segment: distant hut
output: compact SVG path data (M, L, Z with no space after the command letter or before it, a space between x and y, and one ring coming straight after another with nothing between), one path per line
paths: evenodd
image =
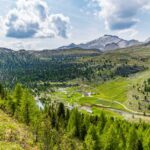
M85 91L84 96L89 97L91 97L92 93L90 92L86 92Z

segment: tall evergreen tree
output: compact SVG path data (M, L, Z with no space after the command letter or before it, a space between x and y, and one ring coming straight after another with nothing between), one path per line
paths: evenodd
M101 133L105 126L107 119L106 121L106 117L104 113L105 112L101 112L100 116L98 120L98 124L97 127L100 134L101 134Z
M69 119L67 129L71 134L71 135L79 137L80 133L79 134L80 130L80 114L77 109L78 108L76 108L72 110L71 115Z
M62 118L60 117L65 118L65 111L64 104L63 103L59 103L58 111L57 114L59 118Z
M148 129L148 131L147 129L145 133L144 131L143 142L143 146L144 150L150 150L150 129Z
M104 145L103 149L106 150L118 150L119 143L117 138L116 131L116 127L115 129L113 123L105 134L105 131L104 134L104 143L103 141Z
M92 125L91 125L89 129L86 137L85 138L85 146L87 150L99 150L100 149L100 145L99 138L97 134L96 127Z
M38 111L38 106L37 106L35 101L33 97L30 93L29 90L25 89L23 93L23 96L21 100L21 104L20 115L21 122L22 121L28 125L31 123L36 115L37 109Z
M135 127L134 126L130 128L129 133L127 139L127 150L138 150L138 141L139 141Z
M5 91L2 84L0 84L0 98L3 99L5 98Z
M21 107L21 102L23 94L23 89L21 85L22 84L17 84L15 87L15 89L13 95L16 107L15 105L15 107L16 111L15 109L15 117L18 118L19 116L19 114L21 110L20 111Z

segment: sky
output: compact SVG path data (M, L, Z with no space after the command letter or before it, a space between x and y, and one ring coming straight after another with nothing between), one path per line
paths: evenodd
M105 34L116 35L122 38L127 39L136 39L142 41L146 40L150 35L150 1L148 0L0 0L0 22L1 26L0 31L0 47L5 47L10 48L16 50L21 49L34 50L49 49L53 49L59 47L63 45L67 45L71 43L84 43L102 36Z

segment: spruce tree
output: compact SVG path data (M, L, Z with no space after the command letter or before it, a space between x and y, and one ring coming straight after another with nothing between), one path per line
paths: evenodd
M134 126L132 127L130 127L129 133L127 139L127 150L138 150L138 138L136 130Z
M150 129L149 129L145 132L144 133L143 140L143 144L144 150L150 150Z
M96 128L94 125L91 125L85 138L85 146L87 150L99 150L100 148L99 138L97 133Z
M77 108L73 109L72 111L68 122L67 129L70 133L73 137L74 136L79 137L80 133L79 134L80 130L80 114L77 109Z
M25 89L23 92L23 96L21 100L21 104L20 117L21 121L22 121L28 125L33 121L36 116L36 112L38 111L38 107L33 97L30 93L29 90Z
M5 91L1 83L0 86L0 98L3 99L5 98Z
M116 127L115 129L113 123L108 130L107 132L104 132L104 143L103 141L104 145L103 149L106 150L118 150L119 143L117 138L116 129Z
M61 103L59 105L57 114L59 118L65 118L65 110L64 105L65 104Z
M15 116L18 120L18 118L20 114L21 109L20 111L21 108L21 102L23 94L23 89L21 85L19 84L18 83L15 87L15 89L13 95L16 107L15 105Z

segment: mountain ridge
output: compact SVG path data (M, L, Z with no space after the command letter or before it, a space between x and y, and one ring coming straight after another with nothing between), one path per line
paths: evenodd
M101 51L116 50L114 49L124 48L128 47L142 44L143 43L139 41L134 39L130 40L125 40L115 35L106 35L108 34L105 35L94 40L88 41L90 42L78 44L72 43L67 46L63 46L58 48L59 50L66 49L78 48L85 49L97 49Z

